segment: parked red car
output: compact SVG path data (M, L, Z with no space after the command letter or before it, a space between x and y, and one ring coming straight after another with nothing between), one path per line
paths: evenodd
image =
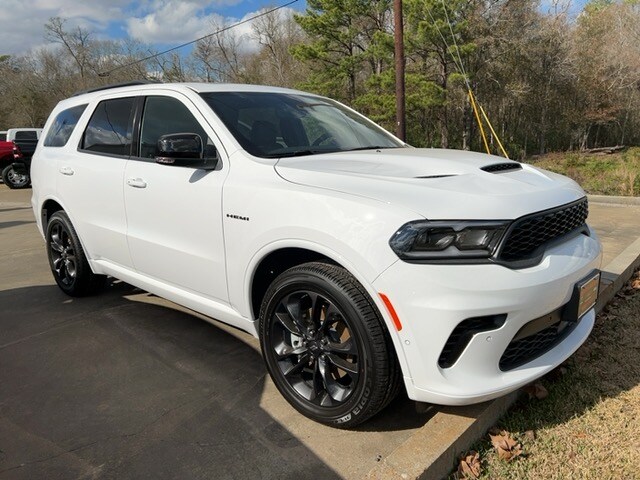
M13 163L13 151L14 143L11 141L0 141L0 173L6 167Z
M30 168L31 158L36 148L42 128L16 128L14 129L9 129L6 134L6 141L0 141L0 172L2 180L11 189L23 188L30 186Z

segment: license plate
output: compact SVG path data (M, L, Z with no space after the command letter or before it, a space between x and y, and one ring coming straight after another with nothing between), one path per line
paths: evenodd
M578 320L591 309L595 306L598 297L600 278L600 272L598 272L582 282L578 286L579 292L578 315Z

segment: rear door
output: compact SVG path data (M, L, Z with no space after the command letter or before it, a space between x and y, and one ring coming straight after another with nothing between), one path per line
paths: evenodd
M139 108L142 112L139 129L139 141L131 160L127 163L125 175L125 200L128 223L128 241L134 266L138 272L171 285L226 303L228 299L222 225L222 188L229 169L221 143L205 119L185 95L168 91L144 98ZM201 137L209 156L217 154L220 158L215 170L204 170L182 166L161 165L155 162L157 142L161 135L193 132Z
M125 166L131 152L136 101L136 96L123 98L106 98L87 108L95 107L81 137L77 150L72 150L58 161L58 193L90 258L97 260L105 260L128 268L132 266L126 236L126 219L124 205L123 182Z

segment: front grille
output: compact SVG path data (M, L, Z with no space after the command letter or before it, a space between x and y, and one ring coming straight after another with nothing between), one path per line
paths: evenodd
M500 163L488 165L480 169L484 171L491 173L496 173L509 171L518 170L522 169L522 166L518 163L513 162L511 163Z
M588 202L586 197L576 202L523 217L514 222L506 235L503 246L498 255L499 260L509 262L529 259L536 255L538 249L546 243L569 233L581 227L585 227L588 214Z
M578 322L573 322L569 323L561 320L531 335L512 341L506 349L499 362L499 366L500 370L505 371L511 370L531 361L547 352L562 341L576 326ZM514 338L518 338L517 334Z

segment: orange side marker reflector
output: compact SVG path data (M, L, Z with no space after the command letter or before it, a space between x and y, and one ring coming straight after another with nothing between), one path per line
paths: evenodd
M387 296L383 293L379 293L380 297L384 303L388 311L391 316L397 331L402 331L402 325L398 316L393 306Z

